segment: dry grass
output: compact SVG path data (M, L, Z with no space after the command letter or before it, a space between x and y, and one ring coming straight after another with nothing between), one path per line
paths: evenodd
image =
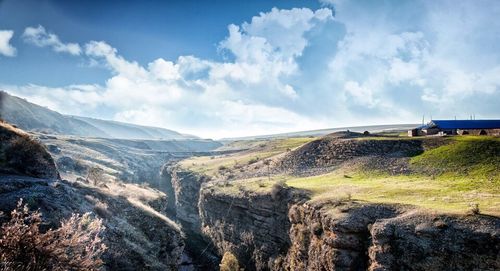
M16 209L11 212L11 219L0 227L0 261L2 270L81 270L99 270L103 263L100 258L106 249L101 238L104 228L100 219L94 219L87 213L83 215L74 214L69 219L62 221L59 228L45 232L40 232L40 226L42 222L41 215L38 211L33 212L29 211L26 205L22 206L22 200L20 200Z
M34 177L49 178L57 178L58 174L55 167L54 161L44 146L24 132L5 122L0 122L0 171L11 173L22 174Z
M308 137L306 138L291 138L270 140L258 141L248 141L247 143L250 149L232 154L217 156L211 156L195 157L181 161L180 164L182 168L190 170L210 176L215 176L219 173L219 168L224 168L230 170L237 170L246 165L251 165L256 163L299 147L315 139L317 139ZM245 146L243 141L237 143L237 145L242 148Z

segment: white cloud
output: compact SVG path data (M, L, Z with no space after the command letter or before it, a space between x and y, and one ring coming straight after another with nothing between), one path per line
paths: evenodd
M487 28L491 24L499 24L493 15L500 5L485 10L479 5L446 3L433 6L418 1L400 2L397 8L388 7L375 2L369 2L362 5L355 1L333 1L336 17L332 17L332 10L325 8L314 11L306 8L286 10L273 9L239 25L233 24L228 27L228 36L219 43L220 52L228 56L225 61L210 61L191 56L180 56L174 60L159 58L144 65L124 58L117 49L103 41L91 41L83 46L82 54L92 62L102 64L111 71L111 75L102 85L74 86L51 88L36 86L13 87L14 92L65 113L88 115L103 117L140 124L161 126L203 136L224 137L365 124L419 122L422 114L447 117L457 114L457 110L473 110L478 116L491 117L499 114L500 86L500 54L498 28ZM450 8L453 12L442 12Z
M358 82L351 81L347 81L344 86L345 89L348 94L354 98L354 103L370 107L374 106L376 102L373 97L373 93L372 93L371 89L365 86L360 86Z
M14 31L10 30L0 30L0 54L5 56L12 57L16 55L16 48L13 47L10 43L11 38L13 37Z
M61 52L68 53L72 55L78 55L82 52L80 46L76 43L65 43L61 42L58 36L52 33L46 31L46 30L43 26L39 25L38 27L26 27L22 36L25 42L32 44L39 47L48 47L52 48L56 52Z

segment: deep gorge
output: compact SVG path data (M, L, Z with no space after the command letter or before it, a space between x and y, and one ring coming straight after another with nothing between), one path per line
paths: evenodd
M211 182L209 177L171 165L163 171L165 185L175 198L175 209L176 217L188 231L187 239L197 239L190 248L193 258L197 257L196 252L209 259L201 259L200 270L213 270L217 265L213 262L227 251L231 251L246 270L474 270L495 270L500 268L499 255L500 247L499 222L497 218L485 216L457 216L428 213L410 206L379 204L351 201L325 202L310 202L304 193L291 189L282 190L280 195L246 193L234 195L219 193L216 182Z

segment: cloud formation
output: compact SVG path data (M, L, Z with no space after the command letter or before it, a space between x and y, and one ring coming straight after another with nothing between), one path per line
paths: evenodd
M82 52L80 46L76 43L64 43L60 41L59 37L55 34L46 31L46 29L40 25L36 27L26 27L22 36L25 42L32 44L39 47L49 47L56 52L61 52L68 53L72 55L78 55Z
M448 119L456 115L465 117L472 113L479 117L498 117L500 105L500 22L495 18L500 12L500 6L493 1L488 9L473 1L432 3L415 1L388 1L364 3L334 0L324 2L331 6L316 10L305 8L285 10L273 9L255 16L248 22L228 25L228 36L219 43L219 52L225 56L226 61L210 61L191 56L180 56L175 60L157 59L145 65L125 59L118 50L104 41L91 41L82 46L80 54L110 71L111 75L103 85L82 85L53 88L29 85L9 88L15 93L65 113L101 117L147 125L161 126L203 136L222 137L369 124L419 122L423 113Z
M16 55L16 48L11 45L10 42L11 38L13 37L14 31L10 30L0 30L0 55L9 56L7 57L12 57Z

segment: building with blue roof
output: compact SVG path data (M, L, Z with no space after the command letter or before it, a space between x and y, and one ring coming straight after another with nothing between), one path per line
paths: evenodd
M500 120L432 120L425 125L420 126L415 128L408 131L408 136L415 136L438 135L465 135L469 134L474 135L491 135L500 136Z

